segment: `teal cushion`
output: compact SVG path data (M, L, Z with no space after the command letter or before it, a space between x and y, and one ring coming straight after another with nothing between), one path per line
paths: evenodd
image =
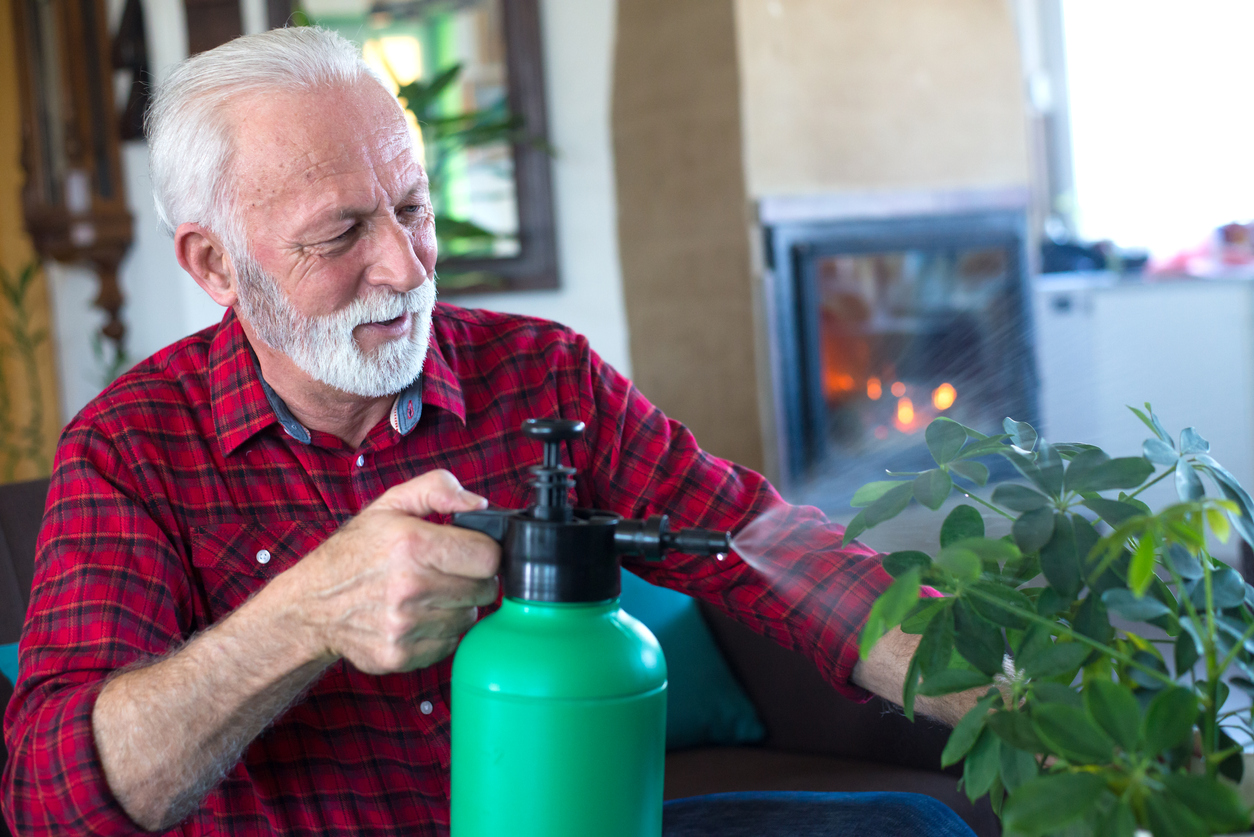
M11 683L16 684L18 672L18 643L0 645L0 674L7 678Z
M622 574L621 604L624 610L644 623L658 639L666 658L668 675L667 748L672 749L720 744L740 744L760 741L766 734L754 707L730 671L693 599L679 592L653 585L624 570Z

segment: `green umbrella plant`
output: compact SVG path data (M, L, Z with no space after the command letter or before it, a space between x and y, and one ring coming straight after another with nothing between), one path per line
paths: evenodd
M944 766L964 762L961 786L973 801L988 795L1008 834L1131 837L1140 828L1160 837L1183 837L1249 830L1251 817L1231 784L1241 779L1244 759L1234 736L1250 739L1251 707L1227 708L1232 687L1254 696L1254 588L1208 550L1208 535L1225 542L1233 531L1254 545L1254 502L1230 472L1209 455L1209 444L1191 427L1173 440L1149 406L1132 410L1151 432L1140 456L1112 458L1093 444L1049 444L1027 423L1005 419L1004 434L988 436L943 417L930 423L924 437L937 467L862 486L852 501L861 510L846 529L845 542L901 513L913 501L937 511L955 491L966 499L945 515L935 551L895 551L882 559L894 581L875 603L860 639L863 657L895 625L921 638L908 670L901 704L912 719L915 698L983 688L978 704L956 725L941 758ZM1173 479L1179 500L1155 512L1140 497L1150 486ZM1023 480L999 484L988 493L989 469L982 459L1007 458ZM1008 519L1010 535L988 537L979 507ZM919 595L925 584L943 594L938 598Z

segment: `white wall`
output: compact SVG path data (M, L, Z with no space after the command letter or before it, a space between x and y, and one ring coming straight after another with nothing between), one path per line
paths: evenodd
M617 245L616 207L609 127L615 0L541 0L551 143L558 149L553 168L561 289L550 291L463 297L452 300L459 304L544 317L560 321L587 335L594 349L619 370L631 374ZM171 342L219 320L222 312L177 265L169 238L158 232L148 184L147 149L143 143L126 143L122 151L129 205L135 217L135 241L118 275L127 302L122 312L130 357L140 360ZM94 276L85 268L55 265L49 268L61 382L61 403L66 420L75 414L101 389L103 369L90 344L104 317L90 305L97 291ZM187 53L181 0L145 0L149 55L158 81ZM249 30L256 25L248 7L243 11Z

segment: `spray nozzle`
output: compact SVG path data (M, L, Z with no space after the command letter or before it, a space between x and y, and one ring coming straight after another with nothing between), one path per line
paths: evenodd
M651 516L646 520L619 520L616 526L614 543L617 554L637 556L646 560L660 560L664 553L673 551L690 554L725 554L731 549L728 532L695 528L671 530L667 516Z
M453 525L480 531L501 544L505 595L533 601L597 601L619 595L619 557L636 556L646 560L658 560L667 552L721 555L730 550L729 533L695 528L671 530L665 515L641 520L627 520L609 512L571 508L568 497L576 470L562 464L562 443L578 438L584 430L584 422L559 419L530 419L523 423L522 433L545 444L542 464L531 467L534 503L528 510L491 509L453 514Z
M534 490L533 514L537 519L551 521L570 521L573 514L568 502L568 492L574 485L575 469L562 465L562 443L578 438L586 427L582 421L558 419L533 419L524 420L522 431L527 436L542 441L544 446L543 464L531 468L534 478L530 483Z

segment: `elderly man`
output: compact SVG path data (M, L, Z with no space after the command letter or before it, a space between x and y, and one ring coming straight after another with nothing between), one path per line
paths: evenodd
M782 502L762 477L703 453L683 427L666 419L576 335L550 322L435 305L436 241L426 179L398 104L370 74L347 42L318 29L290 29L237 40L177 67L154 101L149 135L156 202L184 269L227 311L221 323L162 350L122 377L68 425L59 448L22 649L22 675L4 725L11 758L2 785L5 816L20 836L174 829L184 834L440 834L448 828L450 654L479 611L497 601L497 546L483 535L441 524L455 511L526 504L527 468L535 457L516 433L526 417L559 415L586 421L587 433L571 447L581 504L639 517L666 511L680 524L733 529ZM794 565L793 583L774 586L744 563L677 556L638 571L654 582L678 586L814 658L830 681L851 694L899 694L911 640L894 632L866 662L857 662L856 633L887 578L867 548L840 548L837 527L796 529L780 551ZM953 721L965 705L961 699L930 704L932 713Z

